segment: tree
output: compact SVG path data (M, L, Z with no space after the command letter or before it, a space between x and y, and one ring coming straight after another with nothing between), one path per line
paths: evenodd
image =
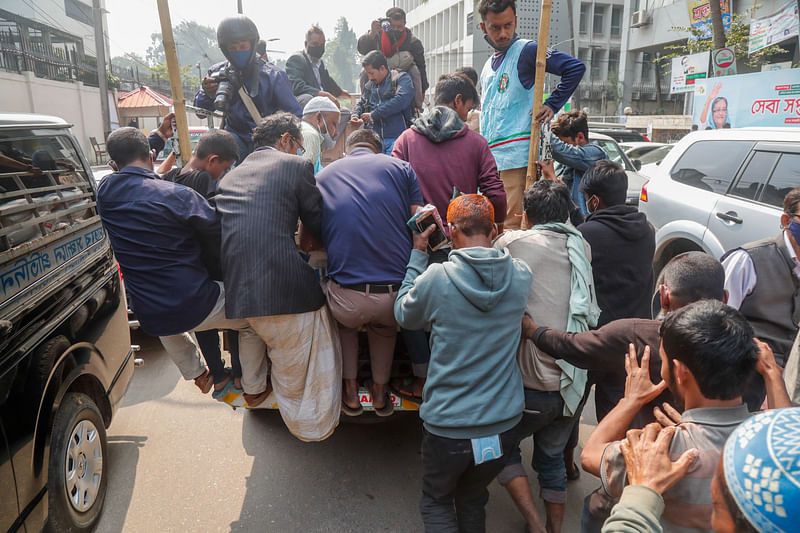
M686 43L665 46L665 50L669 52L657 58L657 62L669 61L673 58L705 51L712 51L717 48L728 47L733 49L737 60L754 69L759 67L779 55L789 52L777 45L773 45L748 55L748 46L750 29L749 24L745 23L742 15L732 13L730 27L721 46L715 43L713 38L704 38L704 30L693 27L673 27L672 30L690 33L697 39L688 39Z
M357 80L360 70L357 48L357 37L355 32L350 28L346 17L339 17L335 28L334 38L326 42L326 50L323 59L331 75L344 90L354 91L358 84Z
M709 4L710 10L710 14L712 25L712 36L713 48L716 49L723 48L725 44L725 36L721 10L721 4L724 0L716 1L718 0L710 0Z
M218 46L215 29L208 26L201 25L194 21L183 21L178 25L173 27L173 31L179 63L183 65L195 65L199 62L203 69L207 69L214 64L223 61L224 57ZM163 46L162 33L152 33L151 37L152 45L148 47L146 55L147 63L151 65L157 65L165 62L166 58Z

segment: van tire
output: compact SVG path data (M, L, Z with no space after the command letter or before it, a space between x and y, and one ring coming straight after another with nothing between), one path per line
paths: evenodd
M50 457L47 488L49 505L48 530L57 533L74 533L91 531L96 524L102 510L107 486L107 439L104 422L100 412L92 399L83 393L66 393L55 415L51 438Z

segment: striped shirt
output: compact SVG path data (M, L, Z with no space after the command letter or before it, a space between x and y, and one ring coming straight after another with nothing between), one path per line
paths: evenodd
M712 532L711 521L712 507L710 486L717 467L721 451L728 437L738 425L751 415L743 404L735 407L696 408L684 412L678 427L681 431L675 433L670 448L671 460L676 461L687 449L696 448L700 455L685 477L672 488L664 493L665 508L661 520L665 533ZM620 441L608 445L604 451L601 467L601 479L604 489L615 499L620 497L627 482L626 465L620 450Z

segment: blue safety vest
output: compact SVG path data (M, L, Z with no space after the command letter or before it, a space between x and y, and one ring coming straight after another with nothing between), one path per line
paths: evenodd
M481 134L485 137L494 156L499 170L504 170L527 167L531 132L531 117L533 89L525 89L519 79L518 66L520 54L529 40L519 39L513 43L496 71L492 67L492 57L488 58L481 75L482 96L480 122Z

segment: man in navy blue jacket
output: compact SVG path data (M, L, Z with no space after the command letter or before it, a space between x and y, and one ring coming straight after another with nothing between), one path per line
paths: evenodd
M362 63L369 80L365 86L364 93L355 108L351 124L358 126L365 122L367 128L371 129L379 134L382 140L384 153L390 155L395 141L411 122L411 106L414 95L414 88L410 76L404 72L389 70L386 58L381 52L373 51L366 55Z
M299 117L303 116L302 111L292 92L292 87L285 72L257 57L256 46L259 39L258 31L253 21L242 15L225 18L218 27L217 36L220 48L228 61L212 66L209 70L209 75L203 79L201 90L195 95L194 106L213 110L219 84L211 75L232 67L239 75L241 84L254 103L261 117L269 116L280 110L290 112ZM240 162L253 150L252 131L257 125L238 93L238 87L235 83L228 102L223 128L235 135L239 144Z
M488 58L481 74L482 98L480 129L495 157L507 195L507 210L504 229L520 229L530 137L537 43L519 38L516 32L517 21L515 0L481 0L478 9L483 21L481 25L486 40L495 50L494 56ZM585 71L585 65L577 59L556 50L547 50L546 71L562 78L535 118L543 122L549 122L557 111L566 103L579 84Z

